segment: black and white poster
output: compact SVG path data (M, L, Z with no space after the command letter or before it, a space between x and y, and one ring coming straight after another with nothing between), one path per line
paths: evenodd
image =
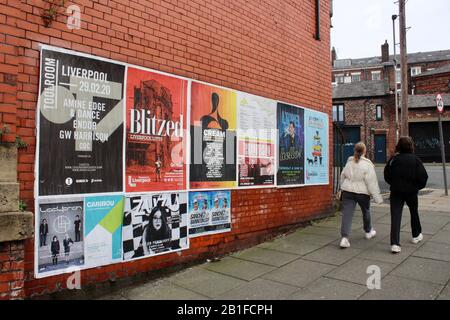
M42 196L52 195L112 192L121 192L123 188L123 109L125 66L107 61L43 47L41 54L39 102L38 150L39 154L38 169L39 176L38 187L38 194Z
M162 193L160 194L151 194L127 196L125 200L124 219L122 228L123 250L123 261L129 260L173 252L189 248L187 214L187 193Z
M71 267L81 268L85 265L84 248L84 203L83 198L72 198L63 200L40 200L37 206L36 219L36 242L37 270L36 275L39 277L63 273Z

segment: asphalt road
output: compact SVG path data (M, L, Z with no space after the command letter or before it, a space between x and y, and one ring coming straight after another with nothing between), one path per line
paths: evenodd
M436 189L444 189L444 182L442 165L425 165L427 172L429 177L428 182L426 187ZM376 165L376 170L380 188L382 193L389 193L389 186L384 180L383 174L384 166L380 165ZM446 168L447 174L447 183L450 189L450 164L447 164Z

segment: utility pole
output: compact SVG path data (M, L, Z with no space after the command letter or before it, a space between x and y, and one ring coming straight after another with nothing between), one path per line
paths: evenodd
M398 17L398 15L392 15L393 27L393 37L394 63L394 84L395 92L394 90L395 98L395 126L396 138L396 142L398 142L399 138L399 124L398 103L398 97L397 76L397 60L396 47L397 45L396 40L395 21Z
M407 55L406 32L406 23L405 4L405 0L399 0L400 36L400 43L401 77L401 119L401 136L409 136L408 111L408 74Z

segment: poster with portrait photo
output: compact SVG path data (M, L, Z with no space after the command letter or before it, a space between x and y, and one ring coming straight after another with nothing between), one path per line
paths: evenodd
M295 106L282 103L278 103L277 113L278 135L278 161L277 184L279 186L287 186L304 185L304 109Z
M38 162L38 176L37 183L39 195L43 196L67 194L84 194L123 191L123 101L125 66L98 58L66 50L43 46L41 50L40 85L38 104Z
M123 260L125 261L183 250L189 248L187 214L187 193L160 193L156 194L128 195L125 199L124 215L122 231L123 245Z
M323 113L307 109L305 109L305 184L329 184L329 167L328 156L329 152L328 143L329 139L328 122L328 115Z
M37 261L36 277L38 278L63 273L69 268L74 267L81 268L85 265L84 248L84 203L83 198L78 197L61 200L53 200L41 199L37 204L35 240L35 246Z
M231 230L231 191L207 191L203 192L189 192L189 215L188 219L189 223L189 237L195 237L232 231Z
M190 173L190 189L215 189L232 188L236 187L236 119L237 115L236 106L236 93L235 91L195 82L192 82L191 89L191 116L190 120L191 126L191 146L190 150L191 154Z

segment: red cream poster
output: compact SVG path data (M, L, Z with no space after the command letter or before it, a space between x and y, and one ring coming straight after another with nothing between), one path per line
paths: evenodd
M186 189L186 144L187 102L187 80L177 78L144 70L129 67L127 77L126 128L126 192L135 192L173 191Z

